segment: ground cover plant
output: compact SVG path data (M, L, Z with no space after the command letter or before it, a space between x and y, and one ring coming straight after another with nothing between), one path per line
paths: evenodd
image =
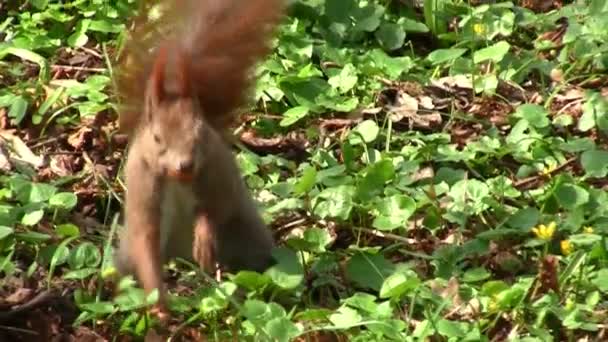
M259 78L252 105L234 130L239 142L235 148L240 167L280 245L275 252L279 263L264 273L224 274L219 281L184 263L170 264L167 273L173 316L168 328L173 340L376 341L579 341L608 339L608 198L606 178L608 171L608 2L603 0L494 2L446 0L404 1L296 0L292 4L275 43L273 54L258 67ZM129 278L114 284L110 257L121 212L124 189L122 170L128 139L117 131L112 68L119 53L127 22L138 6L135 0L36 0L0 2L0 340L139 340L158 323L144 311L148 300Z

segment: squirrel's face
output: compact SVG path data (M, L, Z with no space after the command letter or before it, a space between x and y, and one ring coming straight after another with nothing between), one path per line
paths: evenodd
M157 105L149 114L149 130L148 135L156 155L157 165L161 174L174 179L186 182L191 181L201 168L203 153L199 152L205 142L205 125L202 114L196 103L187 98L170 101L165 101Z

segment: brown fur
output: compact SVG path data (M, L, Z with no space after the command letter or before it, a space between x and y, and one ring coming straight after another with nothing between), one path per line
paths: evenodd
M252 81L250 74L252 66L268 51L267 41L281 14L283 0L211 0L205 1L179 0L174 2L158 22L142 20L127 43L126 59L118 71L119 96L124 100L120 115L122 128L130 133L130 146L126 167L126 229L120 234L120 244L114 261L121 274L136 274L146 293L158 288L160 297L159 306L164 310L166 293L162 281L162 264L172 258L179 257L198 262L206 271L212 271L216 262L232 271L246 269L262 271L272 263L271 251L274 243L241 176L230 147L223 136L226 123L233 118L235 109L243 104ZM166 38L161 32L170 32Z
M284 0L249 0L245 1L225 0L164 0L160 3L167 7L165 13L154 22L145 15L152 5L151 0L142 1L141 14L133 20L134 28L126 42L121 58L122 64L117 71L117 89L122 101L122 109L120 115L120 128L128 133L134 130L141 118L140 111L142 107L141 87L148 79L159 46L168 46L182 54L181 62L187 63L188 79L195 87L193 96L198 97L206 119L215 129L223 129L235 118L234 110L246 103L248 93L253 83L251 73L253 65L270 51L269 38L283 14Z

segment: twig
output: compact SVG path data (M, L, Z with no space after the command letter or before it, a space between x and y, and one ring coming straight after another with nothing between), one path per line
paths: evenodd
M32 335L36 335L35 336L39 335L39 333L35 331L21 328L13 327L2 325L0 325L0 329L21 333Z
M6 321L11 319L20 314L34 309L42 305L51 300L54 296L50 290L41 292L26 303L13 308L9 311L4 312L0 312L0 322Z
M359 227L352 227L352 228L366 233L372 235L379 237L409 244L417 244L417 240L400 236L395 234L390 233L386 233L371 229L367 228Z
M544 175L535 175L520 180L516 182L513 184L515 188L518 188L526 185L537 180L543 176ZM546 175L551 175L560 171L567 167L569 165L577 159L577 157L572 157L565 162L554 169L548 172Z
M51 68L53 70L76 71L80 71L99 72L104 72L107 70L103 68L95 68L87 67L75 66L63 65L59 65L55 64L57 65L52 65Z

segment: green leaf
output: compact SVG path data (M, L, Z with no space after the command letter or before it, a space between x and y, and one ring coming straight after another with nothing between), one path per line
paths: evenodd
M374 120L364 120L356 126L349 136L349 142L353 145L364 143L362 142L369 143L375 141L378 135L380 129L377 124Z
M525 230L529 229L537 225L539 221L540 217L540 213L538 209L530 207L531 208L525 208L519 209L513 214L509 218L506 223L509 227Z
M77 203L78 198L74 193L68 192L61 192L52 196L49 200L49 205L53 207L60 208L67 210L69 210L75 207Z
M81 19L76 25L74 33L70 35L67 39L68 44L73 47L80 47L85 45L88 41L88 37L86 33L92 20L88 19Z
M328 83L334 88L338 90L341 95L351 90L356 84L358 80L357 70L352 63L348 63L338 72L333 72L334 69L329 69L331 76L328 80Z
M473 60L475 64L477 64L487 60L490 60L496 63L502 61L505 56L510 48L510 44L505 41L501 41L486 48L481 49L477 51L473 54Z
M436 65L444 63L451 62L465 54L468 50L464 48L453 48L451 49L439 49L432 52L427 56L427 60L433 64L431 65Z
M280 127L287 127L292 125L308 115L310 111L308 107L302 106L297 106L291 108L284 112L283 118L280 122Z
M297 194L304 194L310 191L314 186L316 184L317 172L316 168L312 166L307 166L302 173L302 176L298 180L294 187L294 192Z
M560 205L565 208L572 210L589 202L589 193L583 188L579 186L572 184L562 184L557 187L555 191L555 195Z
M266 326L266 330L270 336L276 341L281 341L287 342L291 341L301 333L297 326L286 317L276 317L267 322Z
M61 237L79 236L80 234L80 230L76 225L69 223L65 223L67 224L62 224L57 226L55 229L58 235L63 236Z
M82 280L90 277L98 272L98 268L84 268L82 269L70 271L66 273L62 276L63 279L76 280Z
M358 324L362 319L361 315L355 310L348 307L343 306L338 309L336 313L332 314L329 319L335 328L340 329L347 329Z
M379 294L380 298L385 298L398 299L404 294L410 291L414 290L422 283L414 271L410 270L398 270L397 272L389 276L383 283Z
M101 261L101 254L98 248L93 244L89 242L84 243L80 244L73 249L69 256L68 263L72 269L78 269L86 267L96 267L100 265Z
M346 273L347 277L358 285L364 288L370 288L377 291L380 290L385 280L394 270L394 266L380 254L373 254L360 252L351 257L347 264Z
M605 177L608 173L608 151L602 150L591 150L589 151L585 151L581 156L581 164L586 173L586 176L591 177Z
M369 201L382 193L387 182L393 180L395 176L395 169L391 160L387 159L383 159L369 166L367 172L359 184L357 190L357 196L364 201Z
M548 117L548 113L543 106L538 105L534 104L524 104L519 106L514 114L514 116L522 118L530 123L531 126L540 128L547 127L550 123Z
M28 226L33 226L40 222L44 215L44 210L42 209L34 208L31 210L26 211L21 220L21 224Z
M300 285L304 277L303 268L298 255L291 250L286 248L276 248L272 253L277 262L277 264L273 266L264 273L269 276L276 285L284 289L292 289Z
M272 282L272 279L266 275L251 271L244 270L239 272L231 279L234 283L238 285L246 288L250 290L258 290Z
M587 246L592 245L599 242L603 238L599 235L595 234L582 233L584 234L574 234L568 237L569 241L578 246Z
M51 236L47 234L31 231L26 231L28 232L19 233L15 233L15 236L20 240L27 242L36 244L41 243L47 241L51 239Z
M8 116L14 119L16 124L18 125L22 122L25 117L27 111L28 103L24 97L20 96L16 96L13 100L9 109Z
M14 233L14 229L10 227L0 225L0 240L6 238L6 237L11 235Z
M463 278L463 282L472 283L481 281L490 278L492 274L482 267L477 267L468 270L464 273Z
M467 326L468 324L464 322L460 322L452 321L445 319L440 319L437 323L437 329L438 333L445 336L449 338L461 338L466 336L467 330Z
M401 227L405 227L408 220L415 211L416 209L416 204L413 199L405 195L394 195L383 199L378 202L375 207L378 213L373 222L374 227L381 230L392 230Z
M353 204L354 187L345 185L338 186L324 189L317 197L318 201L314 208L314 213L321 218L339 218L347 221L353 208Z
M402 48L406 34L404 30L400 25L393 23L383 22L375 33L376 37L383 48L390 51Z
M598 289L604 293L608 293L608 268L603 268L597 272L596 276L592 279L592 283L597 286Z
M111 314L115 312L116 310L115 306L110 302L96 302L94 303L89 303L81 304L80 303L79 308L85 311L88 311L97 314Z

